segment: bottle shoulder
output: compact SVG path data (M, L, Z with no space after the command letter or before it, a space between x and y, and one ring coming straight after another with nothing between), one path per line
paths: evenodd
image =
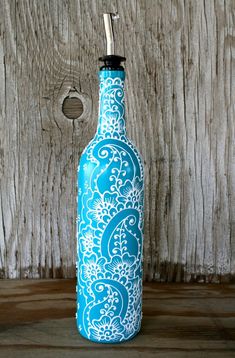
M86 156L97 147L101 148L103 146L117 146L121 148L126 149L129 147L140 160L143 163L143 159L141 154L135 143L128 137L126 135L116 136L108 136L110 135L104 136L96 134L90 141L87 145L82 152L81 157L81 158Z
M111 164L113 166L119 165L118 163L126 165L130 168L137 168L136 172L138 177L143 179L144 173L143 165L143 161L140 153L136 146L131 139L124 135L115 137L107 137L96 135L88 144L83 151L80 159L79 166L81 170L84 168L89 171L94 170L95 167L100 166L107 167Z

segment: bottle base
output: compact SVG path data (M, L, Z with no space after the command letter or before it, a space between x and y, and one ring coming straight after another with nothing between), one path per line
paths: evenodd
M137 336L140 332L141 330L141 326L140 329L137 331L131 336L127 339L125 339L118 341L108 341L96 340L92 338L90 338L82 333L79 329L78 324L77 325L77 329L80 335L87 340L91 342L102 344L108 344L106 345L112 344L116 344L114 345L127 342L131 340Z

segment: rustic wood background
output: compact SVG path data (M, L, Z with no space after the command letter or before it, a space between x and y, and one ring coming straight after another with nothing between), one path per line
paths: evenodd
M144 257L144 276L146 280L171 281L211 281L215 282L231 280L235 273L235 138L234 134L235 72L235 1L191 0L186 1L124 0L109 1L95 0L0 0L0 92L0 278L75 277L76 242L75 238L76 200L76 168L82 150L94 134L97 123L98 99L98 57L105 53L105 38L102 13L118 11L121 19L115 25L117 53L127 57L126 68L127 75L126 86L127 124L129 135L141 151L144 160L146 177L146 202ZM66 97L76 97L81 116L76 120L76 105L72 106L70 119L66 117L70 104L65 102L63 110L62 106Z

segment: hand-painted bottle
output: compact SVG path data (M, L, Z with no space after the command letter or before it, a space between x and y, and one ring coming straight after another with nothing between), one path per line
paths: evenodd
M143 230L144 180L143 168L139 153L126 135L125 120L124 89L125 70L120 64L125 58L114 55L109 55L102 58L104 63L99 72L99 118L97 131L94 137L82 153L78 170L78 207L77 230L77 312L76 316L78 329L81 335L92 341L104 343L116 343L128 340L135 336L140 330L142 314L142 276Z

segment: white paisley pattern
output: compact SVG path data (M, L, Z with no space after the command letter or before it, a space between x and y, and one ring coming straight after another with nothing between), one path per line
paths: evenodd
M139 154L126 135L125 127L124 86L124 71L102 70L100 74L100 96L99 123L96 135L83 152L78 170L78 216L77 245L78 253L77 276L78 281L77 294L77 325L80 332L84 337L97 342L109 343L125 341L133 337L140 329L142 314L142 270L143 226L144 179L143 168Z

